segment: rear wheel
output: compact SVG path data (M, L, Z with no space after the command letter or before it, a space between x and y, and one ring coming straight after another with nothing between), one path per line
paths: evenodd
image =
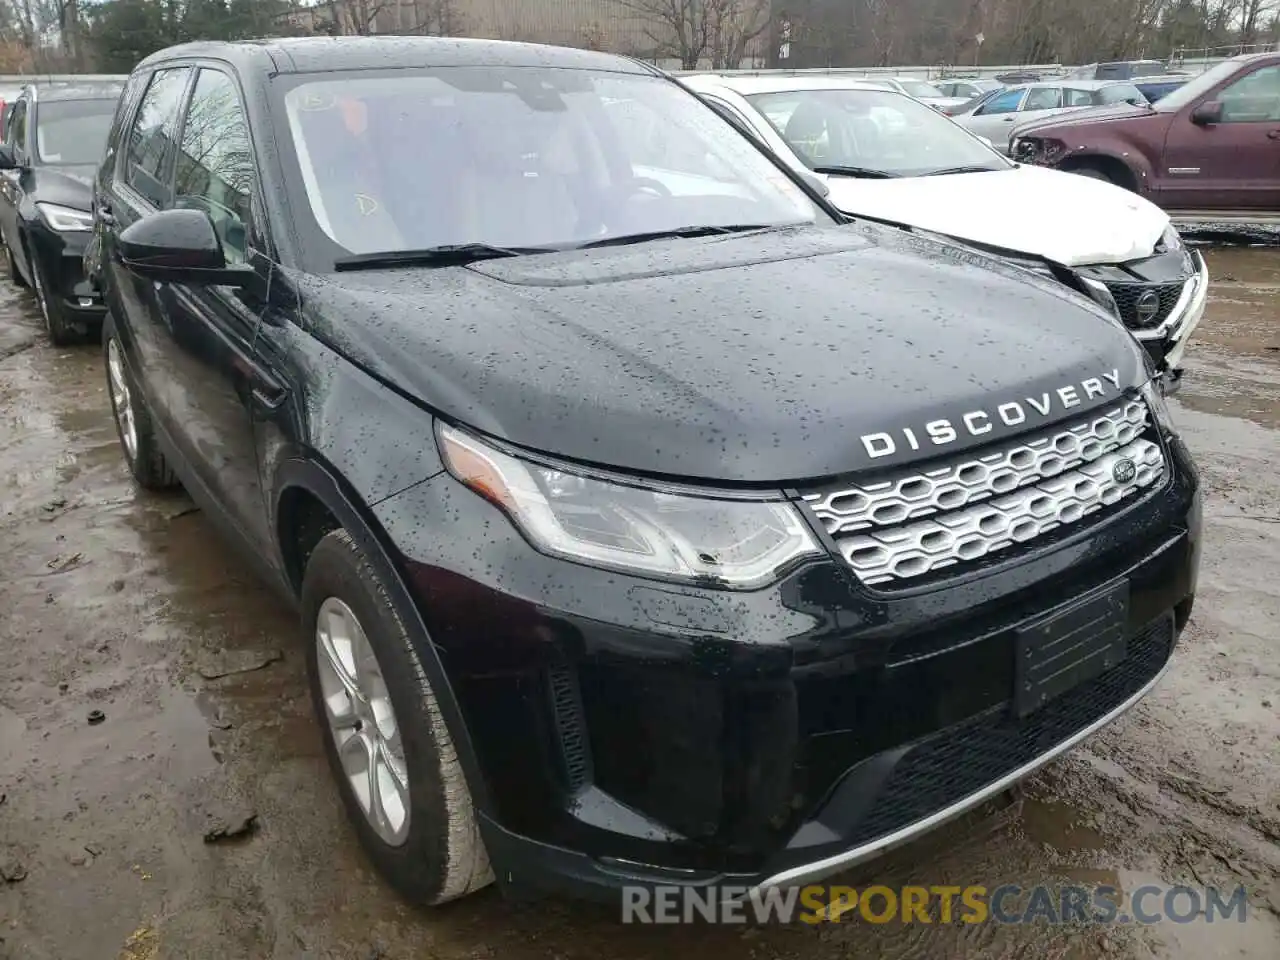
M347 813L365 850L386 879L406 898L420 904L437 904L463 896L490 883L493 877L463 772L439 706L420 659L378 573L348 533L341 529L325 534L308 559L302 590L303 622L307 637L307 665L314 708L326 738L326 751Z
M123 453L130 470L139 485L148 490L164 490L177 486L177 479L160 449L149 412L124 358L113 320L108 315L103 328L103 351L112 411Z

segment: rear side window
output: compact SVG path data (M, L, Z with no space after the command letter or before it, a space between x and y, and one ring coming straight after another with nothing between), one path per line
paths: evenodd
M191 69L185 67L158 71L153 76L138 111L129 135L124 176L127 183L142 196L158 207L164 207L168 201L168 189L162 172L176 134L180 106Z
M1051 109L1057 109L1062 105L1061 88L1055 87L1036 87L1029 91L1023 110L1028 111Z
M1102 104L1115 104L1127 102L1143 103L1146 99L1134 84L1115 84L1099 89L1098 94L1098 102Z
M1064 100L1064 105L1068 107L1084 107L1094 105L1095 101L1095 91L1085 89L1067 88L1063 90Z
M976 112L981 115L1001 114L1015 112L1025 93L1022 89L1008 91L995 97Z

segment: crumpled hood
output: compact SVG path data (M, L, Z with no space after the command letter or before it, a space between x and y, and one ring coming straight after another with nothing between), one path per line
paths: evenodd
M1110 403L1145 376L1139 347L1115 320L1064 288L970 254L885 228L810 228L486 261L463 268L416 268L345 274L301 280L302 326L343 355L450 420L530 449L568 459L647 474L735 483L779 483L910 461L981 443ZM953 441L912 450L903 429L920 438L941 417L961 424ZM864 437L882 432L896 437L894 454L873 460ZM1028 415L1020 427L1002 423L997 408L1018 402ZM973 411L987 411L991 428L971 436L961 421ZM1106 385L1103 394L1086 396L1085 379Z
M1045 258L1066 266L1119 263L1150 255L1169 224L1169 217L1157 206L1129 191L1101 181L1030 165L1022 165L1010 170L940 176L879 180L832 176L827 178L831 191L830 200L844 212L895 221L962 240Z
M1146 107L1122 103L1112 105L1071 110L1016 125L1012 133L1013 138L1030 134L1041 135L1046 131L1056 127L1078 126L1083 123L1101 123L1145 117L1153 117L1160 118L1160 114Z

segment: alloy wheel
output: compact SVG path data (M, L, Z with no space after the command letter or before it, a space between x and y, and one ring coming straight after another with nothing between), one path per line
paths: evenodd
M329 728L343 772L353 794L375 833L390 846L401 846L408 837L410 812L408 775L399 727L379 662L361 624L350 607L335 597L328 597L319 608L316 623L317 664L321 691Z
M112 405L123 444L130 462L136 461L138 441L131 390L124 370L123 361L117 340L112 336L107 345L107 360L109 383Z

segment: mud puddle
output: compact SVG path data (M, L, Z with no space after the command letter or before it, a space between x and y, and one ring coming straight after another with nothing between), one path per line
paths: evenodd
M1149 884L1247 889L1247 922L1086 925L868 922L858 917L818 926L623 927L611 910L559 902L508 904L492 890L433 913L399 904L367 867L342 816L311 717L294 614L258 584L183 496L157 497L134 490L117 450L96 347L54 350L40 337L28 297L0 284L0 640L0 872L0 954L21 960L373 958L630 959L977 956L992 957L1275 957L1280 950L1280 479L1280 352L1280 252L1241 248L1211 252L1215 290L1175 412L1204 472L1208 531L1196 611L1170 672L1154 693L1128 716L1032 782L1020 796L833 882L855 885L1112 886L1129 897ZM205 842L218 822L238 836Z

